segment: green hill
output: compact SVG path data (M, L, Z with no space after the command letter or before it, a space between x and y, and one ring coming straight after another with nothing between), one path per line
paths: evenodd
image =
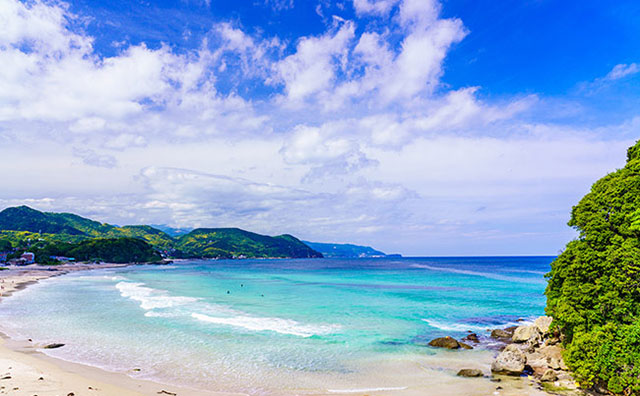
M547 298L547 313L554 318L553 325L562 332L567 364L574 372L582 387L608 389L611 393L625 395L640 395L640 142L629 149L625 167L602 178L593 185L590 192L572 209L569 225L579 230L579 238L568 243L564 251L553 263L546 292Z
M284 257L307 258L314 258L323 256L296 238L290 235L284 235L273 237L258 234L235 228L200 228L178 238L176 248L187 257L212 257L226 258L244 256L250 258Z
M0 213L0 229L4 230L21 231L27 231L37 233L59 234L78 235L86 235L83 231L77 228L72 225L73 221L66 218L65 214L58 214L41 212L30 208L26 206L22 206L5 209Z
M163 231L147 225L124 226L120 227L91 220L74 214L41 212L25 206L4 209L0 214L0 240L6 240L15 247L22 250L41 251L40 258L44 255L70 256L81 259L90 256L84 249L92 247L98 250L109 244L111 261L119 262L112 253L120 247L124 249L129 245L122 243L111 246L106 240L122 239L123 241L132 239L144 241L154 249L172 257L211 258L224 258L243 257L254 258L282 257L303 258L323 256L291 235L283 235L274 237L262 235L234 228L198 229L177 237L173 237ZM138 256L154 259L146 253L142 254L142 247L131 246ZM81 249L84 254L68 252L70 244ZM97 246L87 241L102 240Z

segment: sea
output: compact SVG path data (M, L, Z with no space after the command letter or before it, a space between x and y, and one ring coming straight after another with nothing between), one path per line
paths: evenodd
M471 387L454 374L461 368L479 368L487 373L495 352L488 331L521 324L544 314L546 278L553 257L455 257L409 258L192 260L165 265L145 265L77 272L47 279L15 293L0 303L0 330L15 339L31 339L38 343L65 343L62 348L43 351L54 357L154 381L198 389L258 395L328 394L475 394L493 394L494 385L487 380ZM438 350L427 345L432 338L444 336L462 338L472 331L483 341L472 350L458 351Z

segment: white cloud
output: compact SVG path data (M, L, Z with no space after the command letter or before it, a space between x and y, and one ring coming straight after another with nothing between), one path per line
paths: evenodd
M348 45L354 36L355 28L354 24L350 22L344 22L335 32L331 32L319 37L304 37L297 44L296 53L285 58L275 65L275 69L279 76L279 81L284 83L287 100L294 105L298 105L310 95L320 92L330 87L331 83L335 81L336 70L340 68L344 63L348 54Z
M614 67L604 78L606 80L617 80L625 77L631 75L638 73L640 71L640 67L635 63L629 64L619 64Z
M353 5L356 13L361 14L370 14L387 15L390 11L400 0L353 0Z

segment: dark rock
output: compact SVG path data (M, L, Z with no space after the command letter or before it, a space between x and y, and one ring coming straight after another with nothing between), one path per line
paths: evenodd
M475 343L478 343L479 341L477 334L473 333L470 333L461 340L473 342Z
M473 347L467 344L462 342L458 342L458 343L460 347L460 348L465 349L473 349Z
M482 377L483 375L482 371L477 369L461 369L457 374L457 376L466 377Z
M442 337L431 340L428 344L429 346L441 348L454 349L459 349L461 346L459 342L453 338L448 336L446 337Z
M491 337L495 339L508 340L512 339L511 338L511 334L508 332L504 330L500 329L495 329L491 331Z
M54 349L59 348L65 346L65 344L59 343L54 343L45 346L44 349Z

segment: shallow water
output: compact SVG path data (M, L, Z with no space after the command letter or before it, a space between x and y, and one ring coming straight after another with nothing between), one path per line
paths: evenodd
M504 327L543 314L545 279L552 257L337 259L205 261L182 262L168 266L141 266L76 273L48 279L17 293L0 304L0 325L10 336L68 344L47 354L141 377L200 388L260 394L346 393L420 393L428 390L455 394L461 383L454 375L457 368L473 365L486 369L493 353L485 350L461 351L437 351L425 345L432 338L445 335L463 337L469 329L484 337L488 328ZM476 388L483 393L492 387L483 384Z

